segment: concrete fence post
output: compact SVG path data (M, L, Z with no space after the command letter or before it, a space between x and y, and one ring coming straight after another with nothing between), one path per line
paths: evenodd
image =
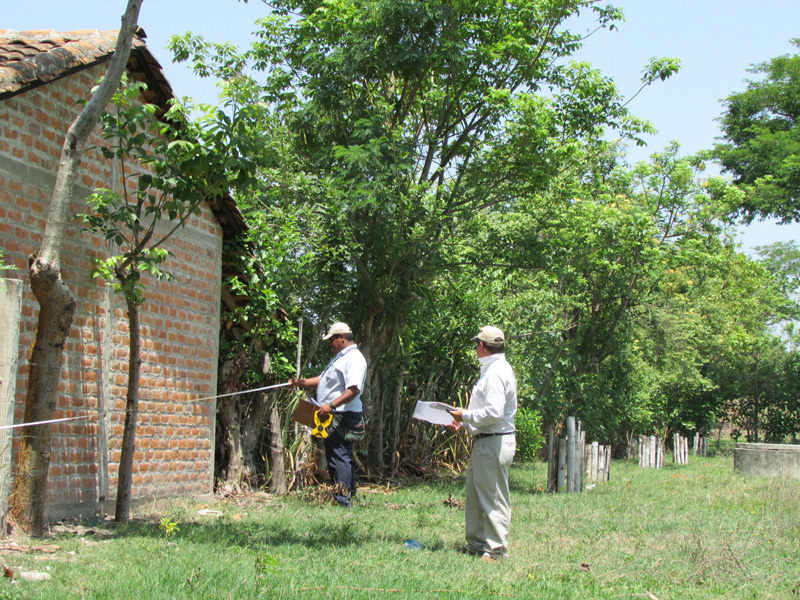
M14 408L16 396L16 381L18 362L21 303L23 284L20 280L0 279L0 428L14 424ZM7 530L6 520L11 482L11 461L13 429L3 428L0 432L0 537L4 537Z

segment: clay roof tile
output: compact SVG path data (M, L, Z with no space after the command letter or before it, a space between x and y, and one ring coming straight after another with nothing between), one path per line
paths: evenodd
M118 30L102 31L90 29L67 32L59 32L52 30L39 30L19 31L0 28L0 100L10 97L109 59L115 50ZM145 33L140 29L135 36L128 68L133 79L148 82L147 101L157 105L165 112L169 107L169 100L174 98L174 93L158 62L147 48L143 40ZM212 209L227 234L237 234L245 229L243 218L235 202L228 193L218 201L212 203Z

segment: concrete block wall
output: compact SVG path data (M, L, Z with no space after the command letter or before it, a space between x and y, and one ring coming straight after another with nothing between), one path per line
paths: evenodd
M795 479L800 479L800 445L755 443L737 443L734 452L734 469L741 474L750 476L773 477L781 477Z
M195 401L215 394L217 374L221 275L222 230L211 211L205 207L166 245L172 255L164 267L175 279L161 282L145 277L146 301L141 308L142 338L142 370L133 487L134 502L184 494L201 495L213 493L213 480L215 400ZM105 240L82 231L79 223L72 223L62 250L62 275L79 303L64 353L56 417L88 417L54 425L48 497L48 517L54 519L67 516L95 514L110 506L116 492L116 476L122 438L128 362L128 315L123 298L90 276L91 259L110 252ZM104 69L94 67L0 101L0 243L4 263L15 266L17 271L0 271L0 276L26 279L27 257L39 248L65 133L79 111L78 97L86 98ZM27 285L22 300L15 420L21 423L38 306ZM116 166L107 162L98 150L89 149L81 165L71 209L73 213L86 212L85 199L95 187L110 187L118 177ZM93 135L86 147L102 144L100 137Z

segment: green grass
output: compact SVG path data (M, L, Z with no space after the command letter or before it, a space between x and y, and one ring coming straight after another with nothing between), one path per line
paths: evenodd
M543 494L539 490L545 479L544 465L519 467L512 470L513 517L510 561L489 565L455 551L463 542L463 479L448 479L384 491L373 487L358 496L358 506L349 511L321 503L314 493L217 504L223 517L200 517L193 502L175 502L164 510L117 529L108 523L95 526L105 535L65 534L46 541L62 548L52 556L2 552L2 561L13 569L48 570L51 582L0 582L0 598L248 598L463 598L510 597L556 599L800 599L800 482L794 480L747 478L734 473L730 455L703 459L691 457L689 467L668 466L662 470L640 469L635 462L613 462L612 480L582 494ZM405 550L404 541L414 538L424 544L422 550ZM165 535L168 523L177 523L178 531Z

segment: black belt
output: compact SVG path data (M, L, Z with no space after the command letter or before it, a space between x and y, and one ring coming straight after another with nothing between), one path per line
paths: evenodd
M515 430L510 432L484 433L478 433L474 435L475 440L481 439L487 437L497 436L510 435L515 434Z

